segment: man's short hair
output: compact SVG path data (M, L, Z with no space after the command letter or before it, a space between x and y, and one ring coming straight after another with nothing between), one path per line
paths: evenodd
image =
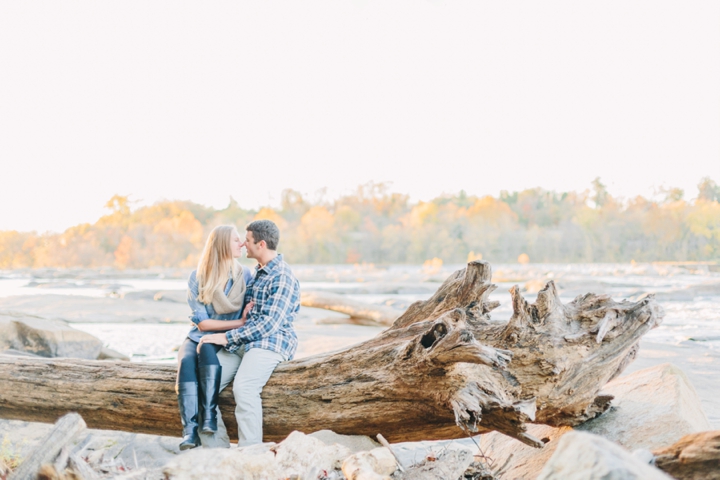
M252 232L255 243L264 240L269 250L277 250L277 246L279 242L279 238L280 234L277 225L273 222L269 220L256 220L246 226L246 231Z

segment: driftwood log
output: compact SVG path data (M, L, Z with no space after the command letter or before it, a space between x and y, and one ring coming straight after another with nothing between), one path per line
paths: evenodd
M71 441L85 430L86 425L80 415L72 413L61 417L56 423L54 428L44 437L40 443L27 458L26 457L14 472L9 476L9 480L33 480L37 477L37 473L43 465L52 464L60 452L69 445Z
M323 309L345 314L349 316L352 323L383 325L391 326L402 312L394 308L382 305L376 305L351 299L345 295L341 295L329 292L313 291L301 293L301 306Z
M514 312L508 323L491 321L490 312L500 304L487 299L496 286L490 283L492 269L486 262L472 262L449 277L430 299L414 303L391 327L373 339L344 350L280 364L263 391L265 440L280 440L293 430L309 432L327 428L341 434L382 434L391 442L460 438L472 433L496 430L539 448L544 443L526 433L526 422L574 426L607 410L612 397L599 392L605 383L619 374L637 353L639 337L658 324L664 314L651 295L637 302L616 302L605 295L586 294L563 306L552 280L540 291L534 305L524 300L516 286L511 291ZM171 435L181 432L174 392L175 370L174 366L70 360L32 359L0 356L0 417L49 422L72 410L81 413L89 427ZM221 396L221 408L231 436L235 431L232 396L228 388Z
M655 457L654 461L656 466L674 478L681 480L720 480L720 431L710 431L687 435L671 446L653 451Z

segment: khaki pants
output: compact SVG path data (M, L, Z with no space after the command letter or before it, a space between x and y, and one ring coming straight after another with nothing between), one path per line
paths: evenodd
M242 348L235 353L229 353L223 349L218 352L217 356L222 368L221 391L234 380L233 387L233 392L236 404L235 414L238 426L238 446L243 446L262 443L262 424L263 418L262 403L260 395L263 388L277 365L284 360L280 354L271 351L258 348L254 348L246 351ZM218 431L214 434L200 434L202 446L212 448L226 448L230 446L228 434L218 407Z

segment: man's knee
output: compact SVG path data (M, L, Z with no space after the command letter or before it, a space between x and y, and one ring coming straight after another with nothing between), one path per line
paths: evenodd
M274 352L260 349L252 349L247 352L243 358L243 362L236 375L233 387L233 393L237 404L243 404L255 402L259 399L261 392L277 365L283 359L280 355Z
M237 378L233 386L233 393L236 404L240 406L255 404L261 395L262 389L264 385L259 385L238 381Z

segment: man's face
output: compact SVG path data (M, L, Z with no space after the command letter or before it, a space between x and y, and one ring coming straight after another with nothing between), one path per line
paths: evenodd
M245 241L242 246L245 246L247 253L247 258L257 259L264 244L264 242L262 241L255 243L252 232L246 231Z

